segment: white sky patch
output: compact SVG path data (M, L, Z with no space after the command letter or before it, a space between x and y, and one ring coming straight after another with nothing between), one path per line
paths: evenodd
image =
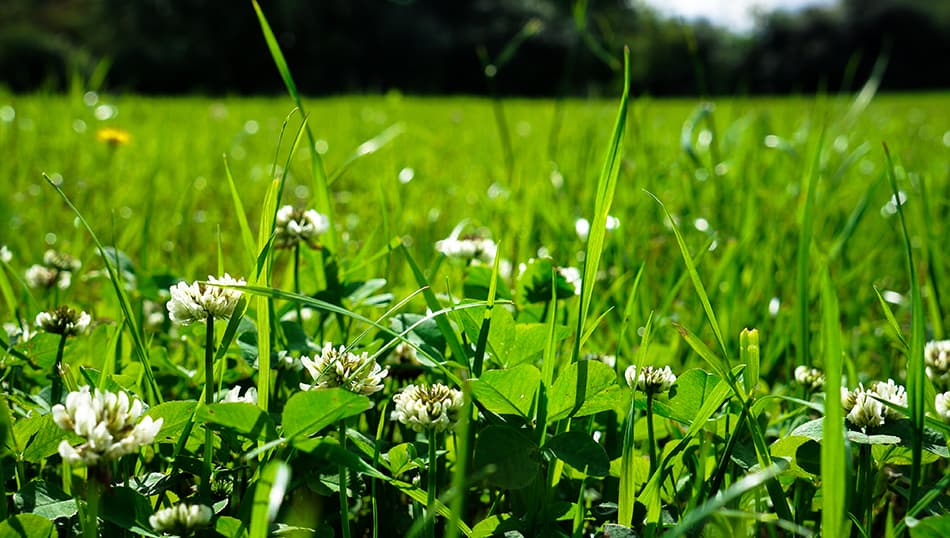
M817 5L827 6L834 4L834 0L637 0L649 5L661 13L670 16L679 16L689 19L705 18L714 23L738 32L747 32L753 29L755 20L753 15L756 9L767 12L779 9L786 10L797 10L805 7Z

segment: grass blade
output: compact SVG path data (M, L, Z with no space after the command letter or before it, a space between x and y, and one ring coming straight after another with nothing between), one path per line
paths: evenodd
M822 272L821 288L822 302L822 328L824 335L824 349L825 393L832 396L824 399L823 440L821 444L822 524L822 533L826 536L844 536L848 534L846 527L849 521L846 508L847 472L845 457L844 418L841 400L838 396L841 390L842 366L842 352L838 300L827 267Z

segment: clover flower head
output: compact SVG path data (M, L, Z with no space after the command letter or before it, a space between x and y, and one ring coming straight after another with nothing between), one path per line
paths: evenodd
M61 289L67 289L71 284L71 272L57 269L38 264L34 264L25 271L25 279L28 286L32 288L40 288L49 289L53 287L57 287Z
M670 389L677 379L668 365L662 368L650 366L644 366L639 373L635 365L631 365L624 372L625 379L627 383L631 388L635 387L640 390L648 394L654 394L666 392Z
M585 360L595 360L603 363L612 368L616 368L616 356L611 354L597 353L586 353L583 358Z
M438 433L451 429L456 423L463 404L462 392L437 383L429 386L421 385L410 385L393 397L395 408L391 415L391 419L406 425L416 431L429 430Z
M84 311L76 311L64 305L53 310L39 313L35 319L36 325L48 333L59 334L65 336L73 336L85 333L88 329L91 322L91 318L89 314Z
M82 263L76 258L68 254L49 249L50 250L45 251L43 259L46 267L63 271L76 272L82 267Z
M420 364L418 360L417 352L415 348L407 342L403 341L396 345L390 355L392 363L399 364L407 364L416 365Z
M209 284L204 284L196 281L189 285L182 281L170 288L171 299L166 304L171 320L182 325L186 325L206 320L210 316L219 319L229 319L233 312L242 294L240 290L225 288L215 285L244 286L247 282L242 278L237 280L226 273L218 279L212 276L208 277Z
M6 245L2 245L0 248L0 262L6 263L10 263L13 257L12 253Z
M569 266L570 267L557 267L556 269L557 273L567 281L567 283L574 287L574 295L580 295L582 284L582 276L578 268Z
M8 322L3 324L3 330L10 345L14 345L18 343L29 341L35 333L35 332L24 320L19 323Z
M820 390L824 385L825 380L823 372L817 369L802 365L796 367L794 374L796 382L810 391Z
M388 370L384 369L365 352L358 355L346 350L344 346L334 349L331 343L325 343L320 355L311 359L305 356L300 357L301 362L315 382L311 384L300 383L300 389L305 390L340 387L358 394L368 395L383 390L383 379L388 375Z
M241 393L241 386L235 386L228 391L221 400L222 402L241 403L249 403L257 405L258 401L258 393L256 387L248 387L242 396Z
M329 229L329 221L328 217L312 209L305 210L297 209L290 205L285 205L278 210L276 217L274 247L280 249L292 248L303 242L314 248L318 247L317 237Z
M437 251L450 258L454 258L469 261L479 261L485 263L490 263L494 260L497 249L495 242L488 238L475 235L470 235L459 237L454 233L447 238L436 242L435 247Z
M950 392L936 394L935 403L935 408L938 416L942 421L950 423Z
M83 386L78 391L70 392L66 398L65 405L57 404L52 407L52 418L59 427L86 439L81 445L73 447L67 439L59 444L59 454L72 464L93 465L101 460L109 461L137 451L140 447L152 444L163 423L163 419L154 420L150 417L142 416L143 404L138 398L132 399L123 390L115 393Z
M154 530L168 534L186 535L197 529L204 528L210 523L213 513L211 507L201 504L194 504L180 503L170 507L156 511L149 519L149 523Z
M943 340L939 341L931 341L926 344L924 354L926 373L928 377L935 384L939 390L950 388L950 340Z
M878 427L884 425L887 419L899 419L902 415L898 412L883 404L881 400L887 401L897 405L907 406L907 399L904 387L890 379L886 382L874 382L867 389L860 383L856 389L850 391L842 387L841 395L843 409L847 412L846 419L850 424L865 431L870 427Z

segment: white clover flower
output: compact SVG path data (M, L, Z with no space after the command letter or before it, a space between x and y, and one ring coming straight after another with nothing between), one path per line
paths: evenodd
M8 322L3 324L3 329L7 336L8 341L12 345L22 342L29 341L35 333L25 321L24 321L19 324Z
M56 269L60 271L71 272L76 272L82 267L82 263L76 258L65 253L58 252L51 249L44 252L44 265L49 268Z
M142 416L143 404L138 398L130 400L128 393L121 391L115 393L96 389L92 393L89 386L82 386L79 391L71 392L67 395L65 405L57 404L52 407L52 419L62 429L73 432L87 441L74 448L67 439L59 444L59 454L72 464L91 465L104 461L114 460L137 451L140 447L152 444L163 423L163 419L154 420L150 417Z
M557 267L556 271L573 287L575 295L580 295L582 284L582 276L578 268L574 267Z
M881 400L906 407L907 403L905 388L896 384L890 379L886 382L874 382L868 389L861 384L851 392L842 387L841 393L843 409L847 412L846 418L848 422L864 431L868 428L882 426L887 419L895 420L902 417L901 413L883 404Z
M938 390L950 388L950 340L942 340L940 341L931 341L926 344L924 354L927 376L937 386Z
M242 294L239 290L215 286L215 284L242 286L247 283L243 278L236 280L226 273L218 279L212 276L207 277L210 284L195 282L189 285L181 281L170 289L171 298L166 304L171 320L182 325L186 325L206 320L210 316L219 319L229 319L233 312Z
M408 426L416 431L429 430L439 433L452 428L458 420L458 416L463 404L463 397L461 391L453 389L441 384L435 384L430 386L416 385L409 385L402 391L393 397L395 408L390 418Z
M241 394L241 386L235 386L229 390L221 400L223 402L249 403L257 405L258 401L258 390L254 387L248 387L243 396Z
M185 535L196 529L208 526L213 515L212 509L208 506L201 504L192 504L180 503L170 507L156 511L149 519L149 523L154 530L168 534Z
M450 258L455 258L470 261L479 261L485 263L492 263L496 254L497 248L496 244L490 239L478 236L467 236L460 238L454 233L447 238L436 242L435 247L437 251Z
M945 422L950 423L950 392L936 394L935 403L935 407L938 417Z
M290 205L285 205L278 210L276 217L274 247L278 249L294 248L302 241L314 249L318 246L317 237L329 229L329 221L328 217L312 209L304 210L296 209Z
M394 348L390 355L392 362L396 364L405 364L418 365L419 363L416 349L411 345L403 340Z
M166 312L164 306L160 303L148 300L144 300L142 304L143 314L143 328L150 332L160 332L164 325L166 317Z
M68 271L63 271L37 264L35 264L28 268L25 274L25 279L28 286L32 288L43 288L48 289L55 286L64 289L68 288L71 284L71 273Z
M35 324L47 332L67 336L73 336L85 333L88 329L91 322L91 318L89 314L84 311L77 311L65 306L61 306L56 309L51 311L39 313L35 319Z
M589 353L584 356L584 360L594 360L602 362L612 368L616 368L616 357L615 355L599 353Z
M312 360L304 355L299 359L315 382L311 385L300 382L300 389L309 390L324 388L341 387L354 393L368 395L383 390L383 379L388 375L388 370L384 369L365 352L359 355L349 352L342 346L335 350L331 343L325 343L320 355Z
M825 380L823 372L817 369L802 365L796 367L794 374L796 382L800 385L811 391L820 390L824 385Z
M13 257L12 253L6 245L2 245L0 248L0 262L6 263L10 263Z
M668 391L676 381L676 377L668 366L661 368L656 368L652 366L644 366L639 374L636 370L636 366L631 365L624 372L625 380L632 389L635 385L637 389L649 394L654 394Z

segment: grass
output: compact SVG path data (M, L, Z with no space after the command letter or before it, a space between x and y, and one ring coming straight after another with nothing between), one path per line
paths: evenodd
M712 103L632 97L617 126L618 100L503 100L507 128L495 126L497 101L467 97L423 98L396 94L323 98L159 98L101 95L0 95L0 240L14 255L0 270L0 321L31 323L37 313L63 303L88 311L95 321L89 334L69 338L63 355L68 381L137 393L165 423L154 445L111 465L112 488L99 507L100 523L109 533L152 533L147 516L177 499L189 499L209 466L215 531L226 536L264 536L278 525L358 536L408 533L482 535L508 529L536 535L587 535L631 525L639 534L813 534L908 532L907 510L929 528L945 525L946 428L934 412L935 385L923 374L923 342L945 335L947 271L939 240L947 234L950 94L879 95L865 108L853 108L851 96L719 99ZM2 426L5 527L78 532L84 504L70 501L100 475L61 465L56 448L65 435L49 417L49 377L60 339L40 333L5 350ZM222 273L245 277L251 286L212 355L204 327L143 323L173 283ZM863 432L825 431L849 413L796 383L791 374L800 364L825 368L847 388L889 378L908 384L908 401L895 409L903 419ZM324 342L350 347L391 368L382 392L300 391L307 374L270 361L255 369L258 356L318 354ZM465 390L464 427L448 433L417 432L389 420L393 394L410 383L437 383ZM332 207L333 242L299 252L272 249L273 213L282 204ZM466 264L442 257L433 246L462 222L468 231L485 230L499 243L499 264ZM49 247L77 256L84 264L68 289L48 292L26 287L23 274ZM647 399L627 388L622 371L632 364L671 366L680 378L671 392ZM260 406L196 402L212 375L218 384L259 388ZM544 255L587 276L578 298L548 267L528 262ZM394 351L401 340L418 347L420 364L395 364ZM132 140L114 146L96 139L100 127L122 128ZM588 244L576 232L579 218L594 223ZM561 125L552 154L551 124L560 113ZM119 272L102 262L116 247ZM201 446L207 437L215 443L211 462ZM655 436L659 451L653 471L649 454ZM907 199L901 209L891 202L894 189ZM497 133L510 133L510 156ZM613 367L589 357L613 355ZM602 233L610 215L620 226ZM859 467L865 490L854 490ZM28 498L62 501L30 505Z

